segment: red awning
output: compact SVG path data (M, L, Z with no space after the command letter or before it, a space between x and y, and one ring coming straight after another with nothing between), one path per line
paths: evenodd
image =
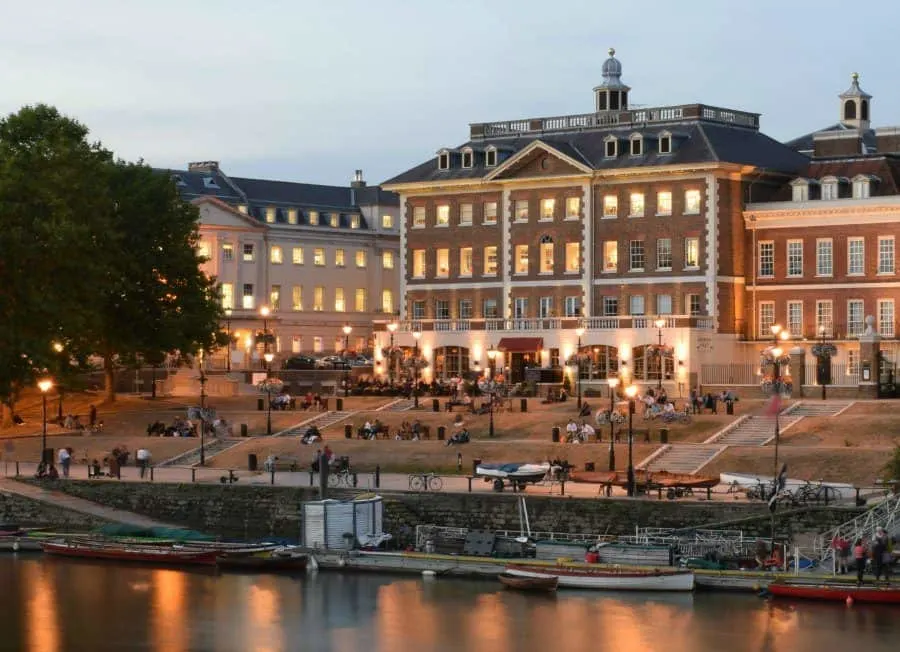
M535 352L543 349L543 338L535 337L512 337L508 338L501 338L498 344L497 348L502 351L511 352Z

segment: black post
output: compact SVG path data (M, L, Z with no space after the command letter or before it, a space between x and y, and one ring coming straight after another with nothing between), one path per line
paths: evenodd
M344 374L344 396L345 398L349 396L349 368L346 355L349 348L349 334L345 334L345 346L343 354Z
M320 498L324 500L327 496L329 468L329 463L327 455L321 452L319 459L319 478Z
M660 393L662 389L662 379L664 371L664 363L662 345L662 334L663 336L662 328L658 328L658 347L657 354L659 365L658 390Z
M823 355L820 359L818 366L822 376L821 380L822 394L822 401L826 400L827 393L826 390L826 384L829 378L831 361L830 356ZM822 352L825 353L826 335L823 325L821 333L821 344ZM829 367L825 367L826 363Z
M226 370L229 374L231 371L231 353L232 347L231 324L230 317L231 313L231 309L226 309L226 332L228 340L227 346L226 365Z
M610 438L611 446L614 439L614 428L613 415L615 407L614 400L614 395L615 393L613 385L609 385L610 395L610 410L609 414L610 428ZM613 470L612 468L609 470Z
M151 367L151 399L156 399L156 385L155 387L156 374L157 364L153 364Z
M414 385L413 390L414 404L414 408L418 408L419 404L418 399L419 370L418 355L418 338L415 338L414 351Z
M201 441L199 466L205 466L205 414L204 416L206 394L205 396L205 384L207 379L201 365L199 381L201 386L200 401L200 439Z
M390 344L388 360L388 365L389 383L392 390L394 386L394 367L393 363L394 351L394 330L389 328L390 332ZM391 325L395 324L393 321Z
M376 465L374 477L374 484L376 489L381 487L380 486L380 465Z
M581 336L579 335L577 340L576 359L576 366L577 400L577 407L580 411L582 404L581 377L581 359L580 355L581 345Z
M628 461L627 474L628 496L632 498L635 494L635 479L633 463L633 415L635 408L635 399L630 397L629 402L628 440Z
M47 403L46 390L42 394L42 428L41 451L41 460L43 463L47 442L46 440L47 436Z
M609 468L608 470L612 472L615 471L615 457L614 442L611 437L609 445Z

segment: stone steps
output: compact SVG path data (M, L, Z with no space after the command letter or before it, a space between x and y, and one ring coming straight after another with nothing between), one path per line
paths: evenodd
M732 446L764 446L774 437L775 421L775 416L750 416L715 442L718 444ZM780 431L783 431L800 420L801 416L795 416L793 412L789 415L779 417Z
M315 425L320 431L353 416L358 411L328 411L320 414L304 421L290 428L275 434L274 436L300 436L304 434L310 426Z
M414 405L414 401L411 399L398 399L380 407L375 411L382 412L380 411L389 412L401 412L410 410Z
M666 471L674 473L683 473L692 474L707 464L726 447L719 445L689 444L677 444L670 446L661 454L650 460L643 468L649 471Z
M247 441L246 439L231 439L210 437L203 446L205 453L204 457L206 461L218 454L237 446ZM199 464L200 460L200 447L191 450L157 464L158 467L181 466L195 466Z
M808 416L813 417L834 416L845 410L853 405L854 401L801 401L786 412L789 416L806 417Z

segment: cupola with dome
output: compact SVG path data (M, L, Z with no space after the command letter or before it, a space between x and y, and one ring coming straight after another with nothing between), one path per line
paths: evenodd
M602 69L603 81L593 89L595 96L595 108L596 112L627 110L628 106L628 93L631 89L621 81L622 65L620 61L615 58L615 49L611 47L608 51L609 57L603 64Z

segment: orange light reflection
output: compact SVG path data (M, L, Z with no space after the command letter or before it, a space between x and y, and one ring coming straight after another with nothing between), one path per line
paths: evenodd
M187 624L186 577L183 572L168 570L157 570L152 573L153 599L153 634L156 652L185 652L189 647L189 637Z
M34 652L56 652L60 651L59 628L55 588L48 566L43 564L27 564L24 571L25 580L22 585L25 592L27 626L27 650Z

